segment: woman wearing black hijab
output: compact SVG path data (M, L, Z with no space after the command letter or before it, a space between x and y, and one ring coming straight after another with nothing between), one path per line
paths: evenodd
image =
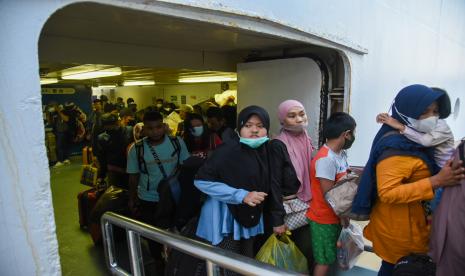
M198 172L194 183L197 188L209 196L203 205L196 234L214 245L246 256L253 257L254 238L264 232L263 219L263 206L270 190L270 182L272 181L268 148L269 115L263 108L256 106L248 106L239 113L237 131L239 135L239 141L235 140L229 141L221 145L214 151L212 156Z

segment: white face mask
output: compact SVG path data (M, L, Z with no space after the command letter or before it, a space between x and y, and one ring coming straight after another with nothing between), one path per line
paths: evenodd
M401 117L408 126L414 129L419 132L428 133L432 132L435 128L439 119L439 116L433 116L423 119L418 120L416 119L411 118L399 112L395 106L394 104L394 107L396 111Z
M432 116L427 118L419 120L412 119L410 118L411 123L411 127L420 132L427 133L428 133L432 132L435 128L437 124L439 117L437 116Z
M193 136L198 137L200 137L203 133L204 129L203 126L199 126L195 127L192 127L192 128L191 132Z

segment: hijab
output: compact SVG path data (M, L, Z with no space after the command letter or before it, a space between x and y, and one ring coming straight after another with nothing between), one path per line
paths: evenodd
M305 202L310 201L312 197L310 183L310 172L309 170L313 148L312 141L308 134L306 129L299 133L292 132L284 128L284 121L290 109L295 107L299 107L305 110L304 106L299 101L293 100L286 100L279 105L278 110L278 118L282 126L279 135L275 138L281 141L285 144L291 161L298 179L301 184L297 194L298 198Z
M397 155L405 155L417 157L423 160L430 170L431 174L435 174L439 170L434 162L433 153L433 148L427 148L408 139L399 133L393 128L384 123L374 138L369 158L362 175L357 193L354 199L352 207L352 213L357 216L365 217L369 215L374 204L377 198L376 167L377 163L382 160L382 154L387 150L394 150ZM393 105L391 116L401 122L405 123L399 112L410 118L418 119L433 102L437 101L441 112L441 102L445 93L439 90L430 88L426 86L418 84L414 84L401 89L395 98ZM396 133L390 136L388 132Z
M241 129L246 124L249 118L253 115L257 115L260 119L263 125L266 129L268 134L270 126L270 120L269 115L267 111L261 107L253 105L252 105L245 108L239 113L238 117L237 130L239 134Z
M256 148L252 148L239 142L238 140L228 140L217 148L212 155L200 169L197 174L196 179L201 180L224 183L232 187L249 191L259 191L268 193L270 189L271 177L270 161L268 154L268 141ZM228 204L228 208L236 220L245 227L251 227L258 224L263 210L263 203L254 207L244 204ZM268 112L259 106L250 106L243 109L238 116L238 123L237 132L241 129L252 115L257 115L260 119L267 130L269 129L270 123Z

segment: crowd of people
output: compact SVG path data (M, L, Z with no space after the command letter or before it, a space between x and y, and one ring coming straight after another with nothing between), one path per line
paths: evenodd
M375 120L382 125L373 141L367 163L360 177L360 184L352 204L351 215L339 217L325 199L325 193L334 187L351 169L347 160L347 151L355 141L357 123L348 113L335 112L325 121L323 132L325 143L317 149L307 132L308 121L317 118L308 118L305 108L298 100L285 100L276 109L281 128L277 137L270 137L270 119L268 111L259 106L251 105L241 110L234 122L230 118L236 118L235 109L211 105L205 112L188 105L177 107L160 99L141 113L134 102L128 99L126 108L121 98L117 104L110 104L103 98L94 101L94 113L89 117L90 140L99 162L99 179L128 190L127 205L132 216L154 226L180 231L190 223L195 222L195 236L203 242L253 258L269 235L284 235L289 229L283 202L292 199L307 205L304 224L292 230L292 238L307 259L310 271L315 275L328 275L330 266L336 261L337 241L342 228L350 225L350 218L365 218L370 220L363 235L373 242L373 250L383 261L378 275L393 275L398 260L412 254L430 254L437 266L437 275L461 275L465 269L465 243L461 236L464 230L465 192L463 159L454 155L454 138L445 120L451 112L450 101L445 90L419 85L412 85L404 88L397 94L392 105L392 114L380 113ZM163 275L165 263L162 245L149 241L158 275ZM169 129L163 120L173 112L178 112L182 121L176 129ZM455 213L458 217L451 220L445 212ZM180 192L170 189L171 185L180 185ZM224 271L224 275L235 275L230 271ZM455 199L444 202L445 197Z

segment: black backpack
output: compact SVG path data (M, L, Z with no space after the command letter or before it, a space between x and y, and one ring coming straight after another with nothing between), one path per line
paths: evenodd
M393 276L435 276L436 270L436 266L432 259L428 255L424 254L410 254L399 259L395 265L393 271Z

